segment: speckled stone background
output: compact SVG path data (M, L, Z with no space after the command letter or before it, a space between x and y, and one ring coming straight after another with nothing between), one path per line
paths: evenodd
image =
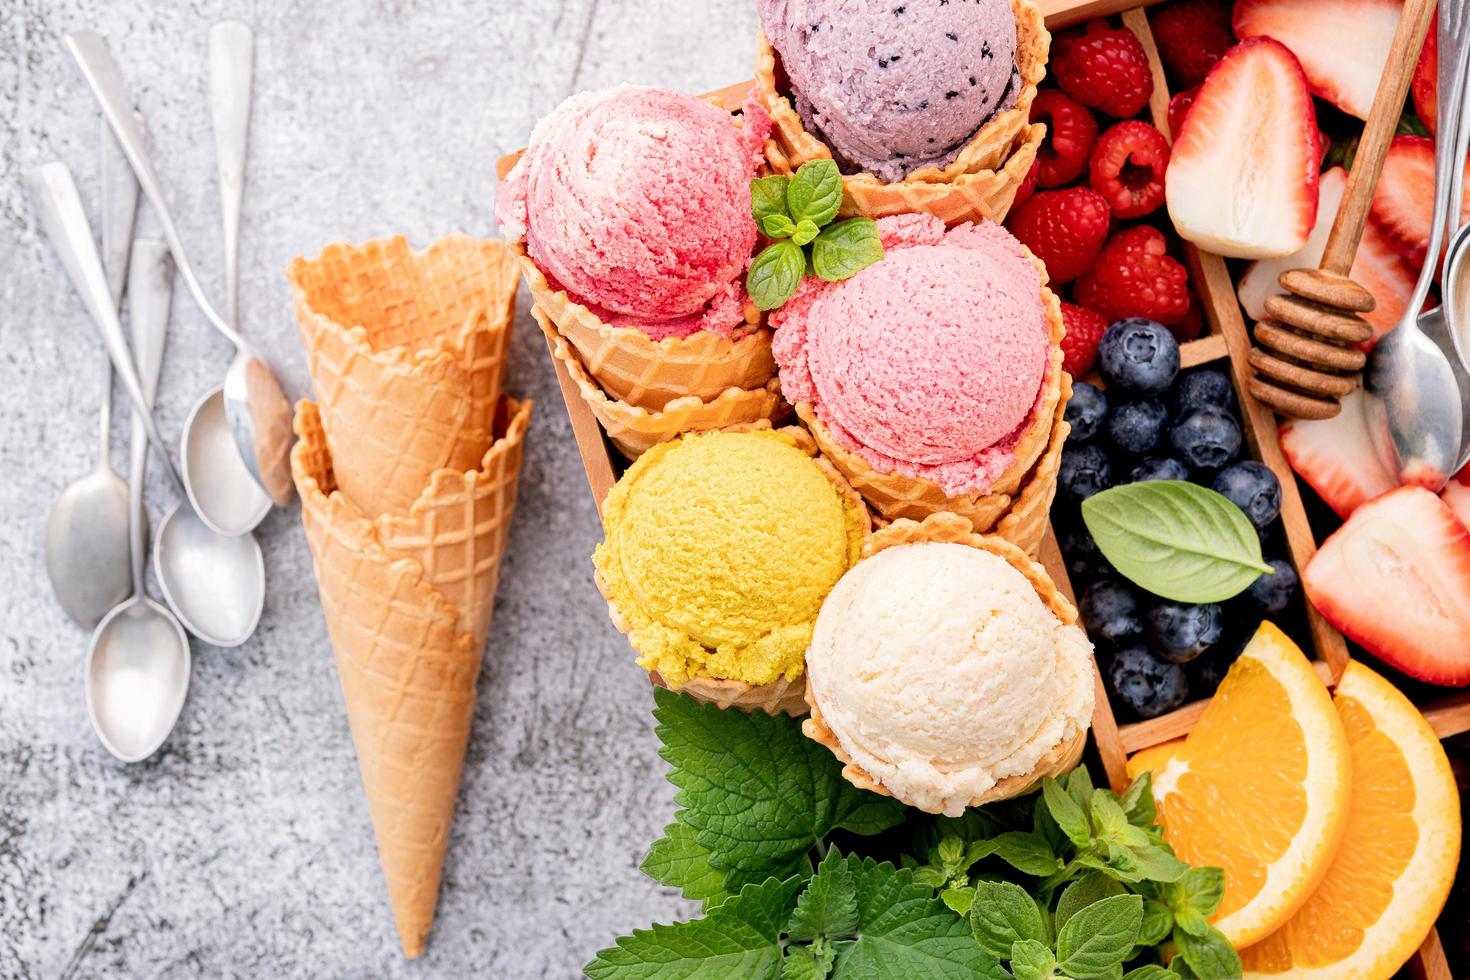
M61 33L88 26L107 36L149 124L159 170L207 290L221 296L219 212L206 88L206 31L217 18L243 17L257 28L255 93L242 244L244 330L270 354L293 398L310 390L281 270L327 243L402 232L419 246L448 231L492 234L493 160L523 144L535 120L573 91L632 80L702 91L748 76L755 20L750 0L536 0L411 0L284 2L237 0L0 0L0 639L0 977L568 977L620 931L689 912L686 903L640 876L635 866L674 808L652 731L647 683L611 626L589 576L598 526L544 348L522 301L507 388L537 403L435 927L426 956L410 964L398 952L297 507L272 514L260 529L270 589L260 630L244 647L225 651L196 642L193 688L176 732L153 760L125 767L104 753L88 726L80 681L87 636L62 615L47 585L40 551L46 511L63 486L93 465L101 346L37 228L22 181L27 168L56 158L70 164L89 206L95 205L98 119L91 96L58 44ZM190 405L220 378L231 352L178 290L157 412L162 429L175 439ZM148 489L155 518L173 501L156 474ZM124 438L120 392L115 433Z

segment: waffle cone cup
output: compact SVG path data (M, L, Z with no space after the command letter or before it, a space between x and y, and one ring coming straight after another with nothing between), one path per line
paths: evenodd
M779 393L779 384L773 377L755 389L728 388L708 400L690 394L671 400L660 409L650 409L615 399L598 386L566 340L539 306L533 306L532 314L548 339L554 357L563 364L581 396L620 452L630 460L636 459L653 446L689 431L709 431L776 417L788 410Z
M303 505L303 519L396 926L406 956L419 956L431 927L474 708L476 681L515 498L524 437L532 405L504 399L497 410L493 442L474 471L436 471L408 512L371 519L336 485L336 463L316 404L299 402L294 426L300 439L291 453L293 477Z
M1061 456L1071 427L1064 419L1065 409L1071 395L1071 378L1064 373L1060 398L1057 406L1049 444L1008 511L989 532L1016 545L1033 558L1037 557L1050 520L1050 510L1055 497Z
M520 245L512 245L536 305L576 352L585 370L612 399L653 411L663 410L671 401L690 396L709 402L730 389L762 390L776 374L770 330L759 325L759 312L749 305L747 327L732 339L703 329L685 338L652 339L638 329L610 325L562 290L554 288Z
M1011 542L994 536L976 533L968 520L955 513L935 513L918 522L903 518L873 533L863 548L862 557L867 558L885 549L916 542L956 543L983 550L1002 558L1023 575L1032 586L1043 603L1064 626L1076 622L1076 609L1060 591L1042 566ZM1003 778L985 792L969 801L971 807L1016 797L1037 788L1044 778L1057 776L1075 767L1080 760L1088 734L1084 727L1066 737L1046 753L1030 772ZM843 775L852 785L883 795L893 795L852 759L842 747L836 735L825 723L816 700L808 689L806 697L811 716L803 722L803 734L827 747L844 764Z
M401 237L372 240L360 246L331 244L315 260L295 259L287 273L293 287L296 312L327 438L335 463L336 485L367 515L407 512L437 470L474 471L492 441L494 419L513 320L517 272L514 257L502 242L450 235L418 253Z

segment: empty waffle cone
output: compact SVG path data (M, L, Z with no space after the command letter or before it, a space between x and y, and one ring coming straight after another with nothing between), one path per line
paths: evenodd
M455 235L441 239L422 252L413 252L403 237L373 240L359 246L331 244L315 260L296 259L289 268L297 315L340 489L368 515L407 511L438 469L475 470L490 443L513 320L517 271L513 256L503 242Z
M562 290L554 288L520 245L512 245L536 305L577 353L587 373L615 400L654 411L663 410L671 401L690 396L710 402L731 388L751 390L764 388L776 373L769 329L759 326L759 312L748 306L748 327L733 339L705 329L684 338L652 339L638 329L609 325Z
M862 557L867 558L885 549L915 542L957 543L983 550L1002 558L1023 575L1032 586L1043 603L1064 626L1076 622L1076 609L1060 591L1041 565L1033 560L1012 543L992 535L976 533L968 520L954 513L936 513L919 522L903 519L874 532L863 548ZM1003 778L967 804L972 807L1015 797L1035 789L1045 778L1057 776L1075 767L1080 760L1086 742L1087 730L1081 727L1051 748L1030 772ZM828 748L844 764L843 775L854 786L887 796L892 794L854 761L842 747L836 735L825 723L815 699L808 691L806 698L811 715L802 724L804 734Z
M531 311L546 336L554 357L562 364L584 400L618 450L630 460L637 458L653 446L689 431L705 431L777 417L787 410L779 394L779 384L774 377L755 389L728 388L707 400L689 394L669 401L660 409L650 409L615 399L598 386L568 343L537 305Z
M293 476L303 505L303 519L396 926L406 956L419 956L432 926L443 865L475 703L475 687L507 533L514 507L519 463L532 405L503 401L493 443L476 471L435 473L408 514L369 519L336 485L333 457L315 403L298 403L295 426L299 439L291 454Z

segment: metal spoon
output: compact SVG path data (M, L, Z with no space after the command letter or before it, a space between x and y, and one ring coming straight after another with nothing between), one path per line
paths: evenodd
M94 632L87 654L85 697L91 724L106 749L123 762L139 761L155 752L172 730L184 704L191 672L191 653L185 631L170 612L146 594L143 572L147 537L143 499L147 455L146 428L140 413L132 415L132 440L130 448L129 495L132 596L110 611ZM167 327L173 269L166 243L157 239L141 239L134 243L128 283L133 354L145 398L151 404L156 391Z
M1364 380L1365 412L1380 457L1402 483L1416 483L1437 492L1455 471L1463 434L1461 394L1450 360L1457 357L1446 331L1440 330L1433 339L1421 329L1419 319L1444 241L1454 172L1463 168L1463 156L1456 154L1469 45L1466 37L1469 6L1464 0L1443 0L1440 7L1438 117L1440 121L1436 154L1434 208L1426 260L1415 289L1398 325L1379 341L1370 355Z
M128 487L110 466L112 372L110 359L104 359L100 413L100 450L97 468L67 487L50 512L46 532L45 561L52 588L63 610L83 627L94 628L106 612L129 595ZM105 122L101 124L101 230L103 262L114 310L120 302L126 279L139 186Z
M291 408L277 379L268 366L209 302L196 276L162 194L160 183L129 111L131 101L120 72L103 39L93 32L84 31L66 35L65 46L75 58L128 158L144 192L156 213L181 277L205 318L236 347L237 353L226 374L223 392L225 412L238 450L250 473L279 505L288 505L294 493L289 470L289 451L291 443Z
M239 276L238 243L245 160L251 101L253 34L249 26L236 20L218 23L210 31L210 88L223 220L227 318L231 326L239 330ZM181 466L191 503L207 524L226 535L244 534L256 527L272 508L273 500L251 477L237 451L226 413L222 387L216 387L199 400L187 418L181 448Z

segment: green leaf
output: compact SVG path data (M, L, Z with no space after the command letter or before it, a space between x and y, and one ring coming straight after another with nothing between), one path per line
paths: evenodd
M968 916L976 894L973 886L966 887L951 887L940 893L939 897L944 904L957 914L963 917Z
M1171 908L1177 911L1186 908L1191 908L1206 917L1213 914L1218 908L1223 896L1224 882L1224 871L1217 867L1195 867L1188 870L1178 881L1165 885L1161 892L1162 899Z
M1145 899L1143 909L1143 916L1136 945L1151 947L1156 946L1169 936L1174 924L1173 915L1165 905L1152 899Z
M1173 975L1190 980L1199 980L1199 978L1189 966L1181 955L1176 954L1170 961L1168 965L1168 969Z
M709 852L696 841L693 829L681 820L677 819L664 829L664 835L652 845L648 854L640 866L641 871L660 883L679 888L684 898L702 901L707 909L724 901L728 894L725 889L725 874L709 864Z
M1142 899L1135 895L1121 895L1104 899L1088 906L1074 914L1058 932L1057 951L1061 968L1070 975L1082 977L1103 973L1122 963L1134 947L1142 917Z
M1090 811L1099 837L1104 838L1122 840L1127 830L1138 830L1130 825L1125 814L1116 797L1105 789L1096 789L1090 801Z
M796 223L807 220L820 227L827 225L835 218L842 200L841 174L835 162L828 160L816 160L801 165L791 180L786 195L787 211Z
M998 959L1009 957L1012 945L1019 941L1032 940L1042 941L1048 937L1040 908L1030 894L1014 883L981 880L976 883L974 901L970 910L970 927L976 941L988 953Z
M1146 879L1161 882L1177 882L1189 869L1189 865L1178 859L1166 845L1148 843L1140 846L1129 847L1134 869Z
M758 219L758 225L762 234L771 239L780 239L791 238L796 234L798 226L784 213L767 214ZM802 241L794 241L798 246L806 243Z
M1092 839L1091 828L1086 814L1082 807L1058 781L1049 778L1043 781L1043 799L1050 814L1062 831L1077 846L1086 846Z
M794 243L800 246L804 246L814 240L820 232L818 225L810 220L804 218L795 225L791 236Z
M1239 955L1231 944L1218 929L1211 926L1203 937L1197 937L1179 927L1174 930L1173 940L1183 960L1198 977L1214 980L1228 980L1242 976L1243 968Z
M1082 517L1103 555L1119 573L1145 590L1173 601L1193 603L1219 602L1239 594L1271 567L1262 562L1260 537L1240 508L1219 493L1186 481L1162 480L1121 485L1099 492L1082 503Z
M783 175L775 175L751 180L752 214L758 224L766 217L780 215L789 218L787 207L787 195L790 178Z
M1011 970L1017 980L1044 980L1054 976L1054 969L1057 964L1056 957L1048 946L1036 940L1023 940L1014 943L1010 954Z
M1140 777L1134 780L1120 798L1119 803L1131 824L1145 830L1151 830L1156 826L1157 818L1155 802L1152 791L1150 772L1144 772Z
M1106 898L1124 894L1124 888L1115 880L1100 872L1088 872L1068 885L1061 895L1055 913L1055 923L1058 930L1064 927L1067 921L1080 910Z
M824 943L820 946L792 946L787 949L782 965L781 976L783 980L824 980L830 974L837 951L832 945Z
M753 302L762 310L776 309L783 304L795 293L805 272L806 260L801 248L788 239L774 242L756 255L747 273L746 286Z
M1048 843L1040 835L1012 830L989 840L973 842L966 854L971 864L983 857L995 855L1026 874L1041 877L1052 874L1059 870L1061 865Z
M804 883L796 877L783 881L771 879L760 885L748 886L702 918L674 924L659 924L618 939L615 946L601 950L583 970L593 980L638 980L675 975L693 980L722 980L727 977L776 978L781 967L780 935Z
M1065 776L1067 790L1079 806L1086 808L1094 792L1094 787L1089 772L1085 766L1078 766Z
M1186 907L1177 910L1173 914L1174 922L1180 930L1197 938L1206 937L1211 927L1205 917L1198 911L1190 907Z
M843 939L855 935L859 924L855 885L848 861L840 856L836 847L832 847L819 866L817 872L799 898L786 931L791 938L800 941L808 941L820 938L829 939Z
M1043 838L1052 849L1054 854L1063 855L1071 842L1067 835L1062 830L1052 815L1048 806L1040 800L1033 807L1033 833Z
M1123 980L1176 980L1176 976L1167 969L1156 964L1146 964L1128 972L1124 975Z
M883 256L883 249L875 221L869 218L848 218L825 227L812 243L812 264L817 275L826 281L833 282L847 279L862 269L880 260Z
M711 867L758 875L799 865L815 842L838 828L869 836L901 823L905 808L894 800L855 788L841 777L841 764L823 747L801 735L797 720L754 712L726 711L662 689L655 690L657 732L663 744L659 754L673 767L667 778L680 789L674 800L686 809L679 818L694 830L697 843L706 849Z

